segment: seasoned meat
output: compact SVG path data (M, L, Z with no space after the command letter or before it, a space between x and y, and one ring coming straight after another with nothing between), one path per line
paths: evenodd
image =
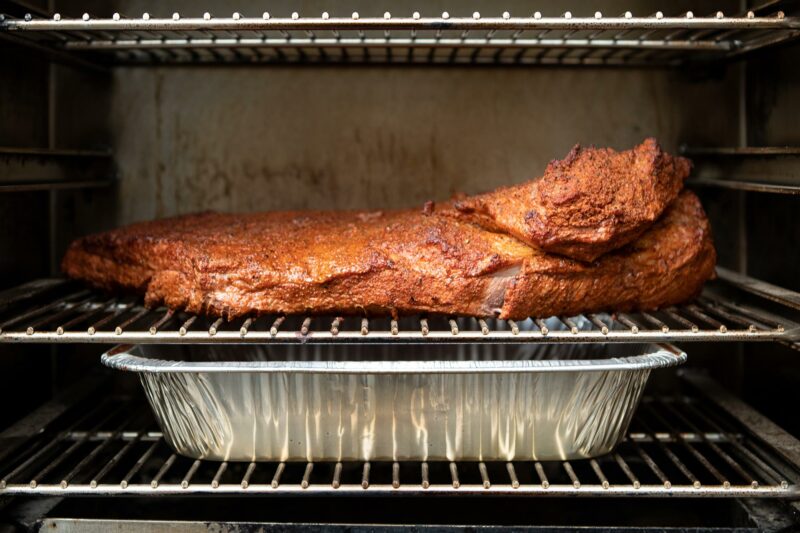
M61 266L67 275L109 290L142 292L148 305L164 304L191 312L232 317L251 314L283 313L394 314L422 312L501 317L513 319L606 310L652 309L686 300L697 294L705 281L713 276L715 256L708 223L697 197L685 191L653 226L631 244L589 263L547 253L514 235L489 229L450 204L429 204L417 210L354 212L280 212L240 215L207 213L143 223L81 239L71 244Z
M652 137L631 150L618 152L608 148L582 148L576 145L565 159L551 161L541 178L457 201L455 207L468 218L494 230L510 234L531 245L550 252L590 262L605 253L628 244L648 229L677 196L691 168L689 160L664 153Z
M716 251L714 247L709 223L698 198L691 191L683 191L656 223L636 240L624 248L609 253L590 263L540 253L524 263L513 289L507 292L502 314L507 317L568 315L604 310L612 311L653 310L690 300L699 294L704 283L715 276Z

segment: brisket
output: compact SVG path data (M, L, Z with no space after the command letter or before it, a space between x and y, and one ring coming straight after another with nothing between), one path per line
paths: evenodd
M630 243L653 224L678 195L691 168L690 160L665 154L655 139L649 138L633 149L619 152L608 148L582 148L576 145L564 160L553 160L547 167L543 176L522 184L463 199L455 203L458 212L490 229L510 234L526 243L543 250L586 261L591 261L610 251Z
M106 290L143 293L147 305L165 304L171 308L228 317L274 313L399 314L425 312L521 319L530 316L573 315L578 313L608 310L653 309L691 299L714 274L715 255L709 225L698 199L690 192L682 192L655 223L638 226L656 215L671 194L654 192L662 178L655 177L639 191L657 205L648 210L632 200L630 216L615 216L607 224L596 207L587 208L598 224L598 238L591 238L578 213L561 218L548 215L537 220L556 221L554 228L567 228L564 252L605 240L604 248L617 247L591 263L545 252L516 231L503 231L500 224L486 224L485 215L470 217L464 201L438 205L427 203L423 209L392 211L319 211L242 214L205 213L142 223L80 239L70 246L61 266L66 274ZM625 210L624 202L611 193L608 213ZM575 178L591 187L591 179Z

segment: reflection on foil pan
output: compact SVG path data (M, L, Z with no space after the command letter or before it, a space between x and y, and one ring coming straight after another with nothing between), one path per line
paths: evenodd
M120 346L103 355L104 365L138 373L166 440L178 453L194 458L235 461L456 460L561 460L593 457L611 451L624 435L651 370L681 364L687 355L669 345L559 345L554 351L545 346L490 346L441 349L415 346L369 347L316 346L281 347L177 346ZM558 359L547 358L557 352Z

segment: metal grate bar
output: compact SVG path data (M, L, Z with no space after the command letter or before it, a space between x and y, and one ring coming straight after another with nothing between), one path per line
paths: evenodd
M726 326L717 320L709 316L695 305L691 304L686 306L685 305L686 312L699 319L719 329L720 333L727 333L727 326Z
M559 317L559 321L564 325L565 325L568 331L575 335L580 331L579 327L570 318L566 317Z
M28 458L22 463L1 478L0 479L0 489L5 488L6 485L32 465L44 457L59 444L64 435L62 435L51 440L45 445L37 450ZM100 405L91 410L68 427L65 431L65 433L79 426L84 422L96 416L98 412L104 407Z
M219 487L220 481L228 466L228 462L222 462L219 466L213 479L212 478L211 487L215 489Z
M392 464L392 487L396 489L400 487L400 465L397 461Z
M77 316L59 326L56 330L57 334L61 334L68 329L78 324L86 322L89 318L94 316L104 309L116 302L115 298L107 301L93 304L89 304L84 307L84 311ZM29 327L27 331L31 334L33 333L33 329Z
M90 488L96 488L105 475L121 461L127 454L140 440L142 436L142 433L137 433L134 439L131 440L120 449L98 473L94 476L90 482Z
M102 441L71 470L61 479L60 486L66 488L71 481L79 473L83 471L84 467L88 464L113 442L114 438L118 437L122 428L118 429L120 430L115 431L111 438Z
M252 475L257 467L257 463L251 462L248 467L242 479L241 483L241 487L244 489L248 488L250 481ZM199 461L194 461L199 465Z
M638 334L640 329L638 325L632 321L629 316L623 313L618 313L616 317L617 320L629 328L631 334Z
M334 473L332 482L332 486L334 489L338 489L342 483L340 482L342 469L343 467L341 462L337 462L334 469Z
M190 316L182 325L179 330L179 335L183 336L187 333L193 324L197 319L197 316Z
M459 478L458 470L457 466L455 462L449 462L449 468L451 479L452 488L456 489L460 488L461 484Z
M83 471L84 467L88 464L121 434L122 430L131 422L126 419L114 432L110 438L102 441L71 470L61 480L60 486L66 488L72 480L78 473ZM71 446L70 449L60 455L57 462L49 464L49 469L54 467L73 451ZM87 433L82 439L78 439L73 446L77 447L81 444L88 441L92 433ZM117 410L96 425L95 430L103 425L105 421L120 413L121 410ZM37 477L45 475L40 472Z
M430 487L429 474L429 466L427 462L421 462L421 485L423 489L427 489Z
M711 463L703 454L698 451L696 447L691 444L680 432L674 431L673 433L694 458L726 488L730 488L730 483ZM652 408L652 404L649 404L650 410L659 422L673 430L675 429L668 421Z
M719 305L733 312L738 312L743 316L755 321L755 324L762 328L767 329L772 328L779 331L784 329L784 325L771 318L760 311L744 305L722 301L724 302L714 302L714 305Z
M550 485L549 481L544 471L542 464L539 462L535 462L534 467L537 475L540 481L542 489L549 489Z
M520 485L513 463L509 462L505 464L508 473L512 488L517 489Z
M771 479L783 487L788 486L788 481L764 460L748 449L737 439L727 432L715 421L700 411L691 402L685 402L684 405L688 411L701 420L716 431L718 431L730 441L737 452L741 454L749 463L755 467L765 475L767 479Z
M73 304L64 305L62 310L52 315L47 315L32 323L26 328L26 332L32 333L40 327L49 323L56 322L64 317L74 313L76 311L82 311L91 305L93 298L89 295L88 297Z
M775 316L757 307L718 296L713 290L708 290L695 302L662 310L637 313L593 313L568 317L535 317L522 321L503 320L485 317L464 318L427 316L384 319L365 317L358 319L340 317L277 316L268 331L257 327L260 318L251 316L228 322L221 318L213 319L160 308L150 310L132 302L121 303L103 298L101 294L82 292L25 307L24 301L0 316L0 342L64 342L192 344L227 343L315 344L354 343L380 344L437 343L453 344L470 343L510 344L521 343L733 341L778 341L790 343L800 340L800 326L788 319Z
M634 447L637 453L649 468L659 479L662 483L664 488L668 490L672 489L672 484L661 469L647 452L635 441L633 441Z
M610 487L610 483L603 472L599 464L596 459L591 459L590 464L594 472L600 481L602 488L607 489Z
M283 473L285 469L285 463L281 462L277 466L271 482L271 487L275 489L280 486L280 480Z
M308 488L310 481L310 477L313 471L313 463L308 463L306 466L301 483L301 488ZM366 469L366 464L365 467Z
M489 489L491 487L491 483L489 477L487 468L485 462L480 462L478 465L480 475L482 481L482 485L485 489Z
M608 327L595 313L587 315L589 319L595 326L599 328L602 334L607 335L609 331Z
M224 318L219 318L214 321L214 323L209 327L208 332L208 336L213 336L217 334L219 328L221 327L224 322Z
M649 313L645 312L641 312L641 316L648 322L654 325L658 328L664 333L669 333L669 328L666 324L659 320Z
M698 304L706 311L711 314L715 315L729 322L732 322L744 326L749 330L753 330L758 329L756 325L749 317L743 316L738 316L725 310L717 304L706 299L702 298L698 300ZM762 324L758 325L763 329L769 329L769 327Z
M686 327L693 333L697 333L701 330L698 325L690 321L680 314L676 308L672 307L673 308L666 309L665 312L669 317L682 325Z
M662 440L657 437L655 433L644 421L640 420L640 424L645 428L647 432L656 443L661 451L681 473L690 481L693 488L697 489L701 488L702 484L699 480L677 455L674 450L667 446Z
M436 63L553 64L652 64L673 65L696 59L704 60L724 58L795 38L800 34L800 20L781 13L765 14L752 12L739 16L726 16L721 13L700 17L688 12L673 17L660 12L644 17L627 12L620 16L605 16L598 11L593 17L574 17L570 12L548 17L537 11L532 17L519 17L504 13L500 16L451 17L446 13L436 16L387 17L333 16L324 13L319 17L250 17L235 13L228 17L185 17L176 12L171 18L155 18L146 14L139 18L96 18L85 14L80 18L67 18L55 13L50 19L27 16L20 20L4 15L0 21L0 30L24 43L49 50L54 54L105 53L114 63L245 62L372 62L413 63L419 61L412 51L419 48L430 48L425 61ZM578 50L576 55L566 54L528 56L523 52L535 48L550 50ZM617 50L650 51L643 54L591 56L591 51ZM436 48L447 48L447 56L435 54ZM506 54L501 52L508 48L518 49L520 53ZM479 55L481 49L494 50L494 54ZM286 54L287 49L297 49L297 54ZM349 49L361 50L360 54L345 52Z
M792 195L800 195L800 186L788 184L780 184L766 183L751 181L737 180L726 178L722 179L704 178L694 178L687 181L688 186L701 187L707 187L724 188L737 190L768 193Z
M362 472L361 483L361 487L364 489L368 489L370 485L369 477L370 477L371 466L370 462L365 462L363 466Z
M115 305L113 311L106 316L100 319L96 322L87 328L87 333L92 336L98 329L107 324L113 320L117 318L129 308L133 305L132 301L131 303L126 303Z
M545 336L549 333L549 329L545 323L541 318L534 318L534 323L539 327L541 335Z
M160 443L160 439L152 442L150 446L142 455L128 472L120 483L120 487L125 490L128 486L130 481L144 465L153 454Z
M124 334L124 329L133 324L137 322L150 312L147 308L142 308L135 314L131 317L115 328L114 334L118 336Z
M152 488L157 488L162 477L167 473L174 463L177 457L173 452L164 462L161 467L158 471L156 475L150 483Z
M572 485L576 489L581 489L581 483L574 471L572 466L567 460L561 464L569 477Z
M641 487L641 483L637 477L633 472L628 464L622 456L618 453L613 453L614 459L627 478L630 482L633 489L637 490Z
M244 337L246 336L251 326L256 320L256 318L252 317L248 317L244 322L240 328L240 334L243 338Z
M67 308L77 305L74 300L89 294L89 291L79 291L60 299L42 306L38 306L22 314L0 323L0 333L6 328L17 324L23 321L36 317L49 311L60 307Z
M644 18L627 13L616 17L576 17L567 11L558 16L509 17L451 17L444 12L441 17L361 17L355 12L351 18L327 17L272 17L268 19L251 17L213 17L194 18L190 17L154 18L146 14L140 18L92 18L85 14L82 18L67 18L56 15L52 19L33 17L18 19L5 16L3 28L12 31L46 32L51 31L113 32L128 31L148 32L169 31L198 31L227 33L235 38L235 31L364 31L404 30L431 31L478 30L493 32L519 30L535 31L540 30L572 32L582 30L623 30L644 32L649 30L678 29L713 31L736 29L791 30L800 28L797 18L778 13L768 16L726 16L721 11L702 17L649 16Z
M192 464L180 483L181 487L185 489L190 486L191 480L194 475L202 464L201 460L195 460ZM242 481L242 487L247 489L246 483L247 477L246 475L246 479ZM251 473L250 469L247 471Z
M519 327L516 322L512 320L508 320L507 322L510 327L511 331L513 335L518 335L520 330Z
M148 329L150 335L155 335L161 327L170 321L173 317L174 311L170 309L165 311L164 315L153 323Z
M658 402L674 416L678 418L682 424L698 433L703 441L708 446L743 478L752 480L749 482L753 488L757 488L758 484L754 476L750 474L737 462L728 454L720 448L717 444L710 440L701 432L697 426L690 421L682 414L666 402Z

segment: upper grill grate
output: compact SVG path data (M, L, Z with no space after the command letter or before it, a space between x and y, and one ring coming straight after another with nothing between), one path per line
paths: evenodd
M18 342L206 344L223 343L320 344L506 343L510 344L531 343L728 341L779 341L795 346L800 335L800 326L788 318L778 317L753 304L734 301L715 290L721 282L714 282L696 302L652 312L590 314L568 317L534 317L521 321L474 317L419 316L394 319L387 317L347 317L284 315L240 318L229 322L160 308L147 310L138 299L116 298L72 286L72 290L55 291L55 297L33 298L38 290L22 287L12 292L5 304L0 296L0 342ZM765 284L746 278L742 281L720 268L719 273L731 284L753 291L746 283L757 283L757 289ZM44 285L40 292L53 293L52 285ZM65 281L63 289L71 287Z
M318 16L277 16L266 12L257 17L238 13L220 17L209 13L187 17L176 12L170 16L144 14L131 19L115 13L111 18L96 18L87 13L77 19L56 14L48 18L26 15L22 18L5 17L0 23L0 32L29 45L68 55L102 53L97 59L117 64L189 63L306 63L345 64L374 63L410 64L591 65L679 65L693 59L702 60L728 58L796 38L800 33L800 20L779 10L780 4L771 3L763 8L731 16L722 12L670 14L658 11L649 15L588 13L583 17L568 11L551 15L536 12L517 17L505 12L490 15L478 13L424 15L391 13L375 16L347 15L323 13Z

